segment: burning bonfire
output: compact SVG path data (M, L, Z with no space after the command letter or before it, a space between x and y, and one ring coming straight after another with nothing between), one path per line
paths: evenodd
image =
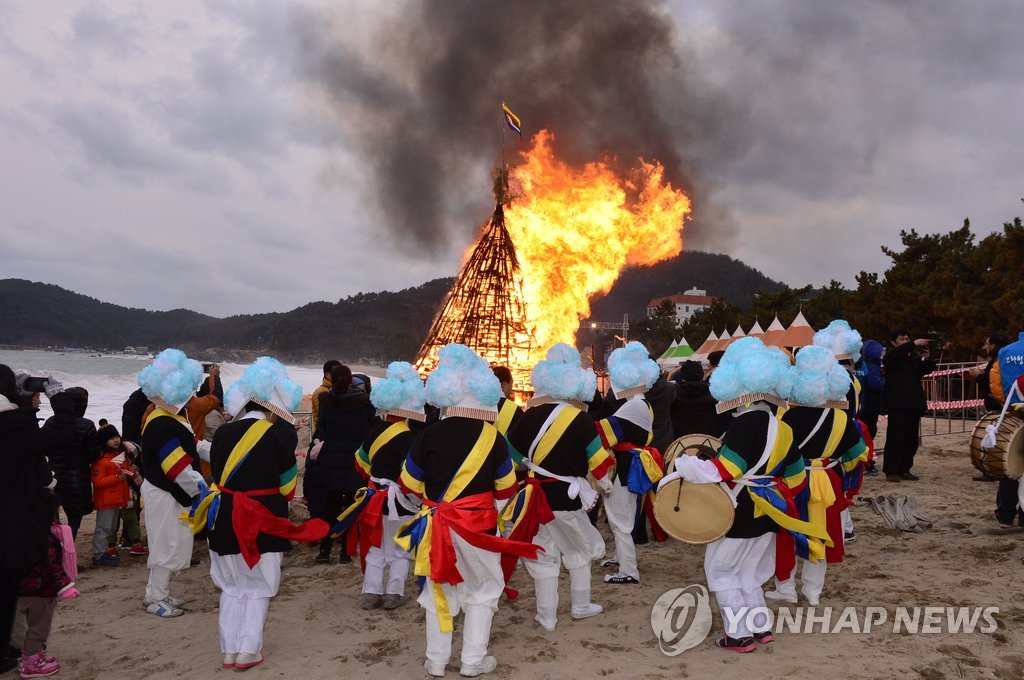
M508 169L507 185L511 185L513 198L509 200L505 174L500 172L496 181L497 205L475 245L468 249L457 280L446 297L417 356L416 367L424 376L436 366L438 349L451 342L465 343L494 365L507 365L512 371L517 394L530 395L529 372L550 346L560 341L574 344L581 320L589 317L591 296L608 291L626 266L651 265L681 252L683 223L690 211L690 198L665 181L662 164L642 160L626 173L615 172L610 161L597 161L575 168L554 157L552 133L540 131L523 154L523 162Z

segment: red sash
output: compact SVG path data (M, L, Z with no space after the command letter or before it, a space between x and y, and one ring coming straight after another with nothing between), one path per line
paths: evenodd
M267 535L302 542L313 542L326 536L329 530L329 525L321 519L311 519L299 525L293 524L288 518L276 516L253 497L275 495L280 493L278 488L247 491L236 491L223 487L219 487L220 492L231 496L233 500L232 515L232 529L240 546L240 551L250 570L262 559L256 543L258 534L263 533Z

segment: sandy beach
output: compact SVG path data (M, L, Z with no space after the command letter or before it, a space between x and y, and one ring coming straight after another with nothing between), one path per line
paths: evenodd
M926 438L914 467L922 481L891 485L881 476L866 479L863 495L913 494L921 513L937 525L919 534L887 529L867 504L852 509L858 534L843 565L831 567L819 610L874 606L888 609L890 621L866 634L780 634L774 644L744 656L714 649L713 640L723 626L716 612L713 632L702 644L675 657L664 656L651 629L651 605L667 590L703 582L703 548L672 541L637 547L643 583L637 586L603 585L600 567L594 569L594 600L606 607L604 615L576 623L569 618L567 577L562 579L558 631L546 635L535 623L532 584L521 569L511 583L523 593L517 602L502 600L494 620L491 650L498 660L497 678L640 677L655 679L711 677L805 678L835 667L846 678L983 678L1018 679L1024 676L1024 622L1013 620L1024 605L1024 534L989 535L941 525L946 519L977 529L993 529L996 484L973 482L965 433ZM144 558L123 557L118 568L89 568L80 575L81 598L59 605L49 648L64 666L59 677L84 679L149 677L155 679L220 677L232 672L220 669L217 618L218 593L210 581L206 545L197 543L195 553L201 564L175 577L173 593L188 600L186 616L165 621L145 614L140 604L147 575ZM251 677L357 678L368 677L423 678L423 614L414 602L394 612L358 609L361 576L358 565L314 565L314 548L299 545L285 560L281 592L272 602L266 630L265 664L248 672ZM1000 607L997 630L990 634L893 634L892 611L901 606ZM92 528L88 517L77 540L81 563L88 563ZM448 677L458 677L458 635ZM609 547L611 534L602 526Z

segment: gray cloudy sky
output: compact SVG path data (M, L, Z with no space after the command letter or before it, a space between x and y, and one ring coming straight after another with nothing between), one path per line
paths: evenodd
M363 291L400 288L453 273L479 222L489 215L488 164L493 163L497 97L515 103L527 132L543 124L556 130L568 156L582 158L607 148L625 159L657 153L696 202L687 245L730 254L791 285L852 280L857 271L885 268L879 244L896 245L900 228L946 232L968 217L980 235L1023 212L1024 179L1019 167L1024 75L1020 47L1023 3L747 1L527 2L289 2L23 2L0 3L0 276L51 282L113 303L157 309L186 307L217 315L279 310Z

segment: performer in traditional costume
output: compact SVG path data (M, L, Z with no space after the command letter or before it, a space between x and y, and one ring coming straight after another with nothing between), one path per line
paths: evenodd
M263 636L270 600L279 590L283 555L292 548L290 540L313 542L327 534L328 524L316 518L298 527L288 520L288 503L295 495L297 469L295 451L298 443L292 413L301 400L302 388L290 380L285 369L277 360L263 356L244 370L242 377L225 394L225 404L234 419L216 430L211 449L211 465L214 482L190 515L194 530L208 529L212 580L220 590L219 625L223 667L244 670L263 663Z
M660 453L649 446L653 436L653 411L644 396L658 378L660 371L643 344L634 341L613 351L608 360L609 374L613 393L616 398L625 400L610 417L598 421L597 426L604 447L615 451L617 470L611 491L604 496L604 507L615 542L615 553L612 559L604 562L603 566L617 567L617 573L604 575L605 582L615 584L636 584L641 582L632 534L637 513L638 498L652 490L663 474Z
M501 566L502 552L536 560L538 545L507 540L497 535L497 504L503 505L515 492L515 476L506 441L492 424L497 415L497 404L501 395L499 383L485 360L464 345L453 343L439 350L437 366L426 383L427 401L440 408L440 419L416 436L403 467L400 481L405 488L423 497L423 506L414 518L401 528L396 542L414 555L414 573L426 579L418 601L426 613L426 671L434 677L443 677L451 655L453 616L465 609L460 673L469 678L493 671L498 662L487 653L492 619L505 584Z
M816 332L813 338L813 344L830 350L835 356L841 366L846 369L850 377L850 386L846 396L847 406L845 410L848 418L855 426L867 446L867 463L863 466L857 466L843 477L844 485L844 494L852 506L852 498L860 491L864 476L874 463L874 455L873 442L867 425L860 421L862 385L855 371L855 367L860 358L863 342L860 333L850 327L846 320L834 320L825 328ZM852 543L856 538L854 525L849 506L842 511L841 516L845 542Z
M809 539L807 547L797 546L786 536L780 536L777 545L776 590L767 592L765 598L797 603L793 555L801 557L802 592L810 605L817 606L825 581L827 563L841 563L844 553L844 534L840 515L849 503L844 493L843 478L866 461L868 451L858 428L845 410L850 381L848 370L838 364L831 350L819 346L804 347L796 356L796 364L790 369L789 406L781 420L792 428L794 449L800 454L808 475L807 489L796 495L797 508L803 518L826 530L828 540Z
M763 585L774 573L776 532L782 527L804 541L808 533L824 540L824 531L798 519L792 493L802 488L806 478L803 461L792 447L792 433L789 426L779 420L772 410L785 404L780 394L785 392L790 362L784 353L774 348L766 348L758 338L747 337L730 344L710 382L711 394L719 401L718 412L736 408L717 456L709 460L683 454L676 458L676 474L666 476L666 480L680 476L689 483L726 483L725 487L735 504L735 519L726 536L707 545L704 565L709 589L715 594L726 628L725 635L715 643L723 649L741 652L755 651L757 643L773 642L769 620L728 615L766 606Z
M557 620L559 574L563 563L570 575L571 617L578 620L597 615L603 611L601 606L591 602L591 561L602 558L605 552L604 540L585 514L597 502L597 496L585 476L589 473L610 491L611 484L606 477L615 460L602 445L593 420L586 412L583 400L594 394L597 383L593 370L581 368L579 351L563 342L549 349L545 359L534 367L530 378L536 393L525 414L514 424L507 437L513 462L528 469L525 478L513 500L506 506L503 518L511 539L535 543L544 549L535 560L523 560L535 584L537 604L536 622L547 631L554 631ZM515 566L516 558L508 557L503 560L507 578Z
M523 414L522 408L512 399L513 377L509 368L505 366L496 366L492 369L494 374L499 380L503 396L497 404L498 414L494 424L503 436L507 436L509 429Z
M203 378L202 366L177 349L165 349L138 375L138 385L155 407L142 426L141 453L144 481L140 491L144 508L149 547L148 565L150 572L144 602L147 613L166 618L183 615L182 600L170 595L170 575L190 567L193 544L193 534L190 525L181 519L182 511L190 506L205 486L199 465L200 461L195 437L187 419L181 412Z
M420 508L419 498L402 490L397 481L407 454L416 435L423 430L425 394L423 382L415 368L407 362L393 362L388 366L386 377L375 385L369 397L382 421L372 427L365 441L356 454L356 466L369 484L357 492L355 503L341 515L331 532L338 534L355 525L364 574L362 608L393 610L406 603L405 588L411 556L397 545L394 540L398 531Z

